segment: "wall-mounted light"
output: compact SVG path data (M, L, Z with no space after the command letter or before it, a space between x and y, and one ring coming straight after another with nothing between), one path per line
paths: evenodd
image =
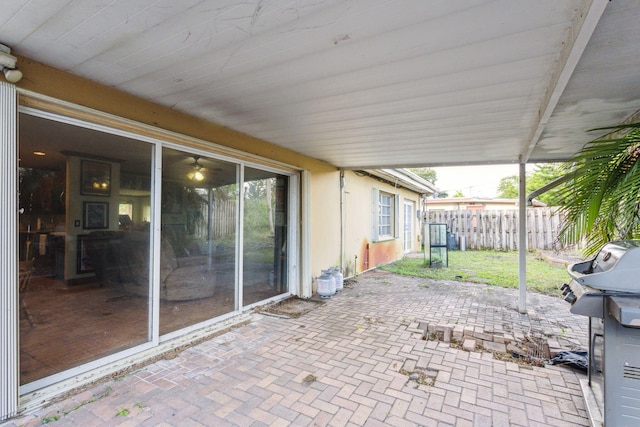
M98 190L107 190L109 187L109 182L108 182L104 180L101 181L96 178L92 181L92 185L93 189Z
M11 83L15 83L19 82L22 78L22 72L16 69L16 64L17 58L11 55L11 49L5 45L0 44L0 70L2 70L6 80Z

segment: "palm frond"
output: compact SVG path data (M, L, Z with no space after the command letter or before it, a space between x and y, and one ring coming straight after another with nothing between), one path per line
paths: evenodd
M556 193L554 202L563 209L566 215L566 220L561 230L561 240L572 244L585 238L586 242L585 254L595 253L605 242L615 239L629 239L640 235L640 122L626 125L614 126L600 129L613 130L617 133L590 142L567 163L565 168L566 174L574 174L567 184ZM620 136L620 130L626 132Z

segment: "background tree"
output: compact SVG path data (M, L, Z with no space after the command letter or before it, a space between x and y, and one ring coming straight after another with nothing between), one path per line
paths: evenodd
M568 243L575 243L584 238L586 242L585 255L591 255L606 243L612 240L640 238L640 168L638 161L640 154L640 123L604 128L617 132L588 143L567 165L565 169L567 184L558 190L554 198L557 205L561 207L567 215L560 234L561 239Z
M426 167L423 167L419 168L409 168L410 171L421 177L429 182L433 184L435 184L437 180L437 174L435 170L431 168Z
M534 170L527 174L526 191L528 194L538 189L564 175L565 171L563 164L559 163L550 163L548 164L536 164ZM498 198L517 198L519 186L518 182L520 178L516 175L511 175L501 179L497 189ZM549 205L553 204L555 199L554 196L557 192L559 188L554 188L536 197L540 201Z
M557 179L565 174L565 167L563 163L548 163L546 164L536 164L534 169L527 177L526 189L528 194L544 186ZM539 195L535 198L548 205L553 205L555 200L555 196L562 186L567 185L563 183L559 186L551 189L546 192Z
M249 181L244 182L245 195L244 204L244 220L245 226L244 231L246 240L254 242L270 241L273 231L273 207L275 202L272 189L274 182L274 178L268 178Z
M437 180L437 173L434 169L427 167L423 167L419 168L409 168L410 171L421 177L427 181L435 185ZM439 191L434 194L434 198L448 198L448 192L444 191Z
M511 175L510 176L504 177L500 180L497 190L497 198L518 198L518 175Z

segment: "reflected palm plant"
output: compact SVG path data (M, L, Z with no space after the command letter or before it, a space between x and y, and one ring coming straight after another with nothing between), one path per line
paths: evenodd
M584 255L592 255L603 245L609 241L640 238L640 166L638 160L640 156L640 122L624 125L602 128L594 130L610 130L612 133L590 142L582 148L565 167L565 174L571 178L558 191L555 197L555 203L567 214L559 237L566 243L576 243L584 239L585 244Z

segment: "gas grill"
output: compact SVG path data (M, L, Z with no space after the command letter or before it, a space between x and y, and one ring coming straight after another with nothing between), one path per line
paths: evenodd
M611 242L605 245L592 260L573 264L566 269L573 280L561 287L565 300L571 304L571 313L589 317L589 348L588 379L581 381L581 385L592 426L640 426L640 240Z

